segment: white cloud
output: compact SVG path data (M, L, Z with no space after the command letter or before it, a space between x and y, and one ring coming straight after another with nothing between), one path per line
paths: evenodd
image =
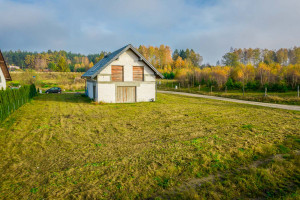
M126 44L131 43L136 46L140 44L151 45L165 44L174 48L192 48L199 52L204 57L204 61L213 64L227 52L231 46L239 48L257 47L274 49L284 47L290 47L300 44L299 34L300 30L298 23L300 19L298 13L300 1L296 0L230 0L208 1L168 0L161 1L157 0L126 0L107 1L89 0L85 1L79 0L34 1L25 3L16 1L0 0L0 13L5 20L0 20L0 48L6 50L15 49L32 50L63 49L69 51L85 53L94 53L104 50L112 51Z

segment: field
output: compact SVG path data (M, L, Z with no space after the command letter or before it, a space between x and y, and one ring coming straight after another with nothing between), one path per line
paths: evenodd
M186 84L185 87L180 87L178 82L176 82L173 80L161 80L163 81L158 81L162 84L158 84L158 89L161 90L184 92L200 94L216 96L225 97L229 98L245 100L262 102L273 103L283 104L296 105L300 105L300 99L296 90L295 91L279 92L273 92L275 91L269 92L267 90L267 96L265 96L265 92L263 91L250 91L246 90L244 94L243 94L242 90L220 90L217 88L213 87L211 92L211 88L209 87L204 86L200 86L200 91L198 86L192 87L188 87ZM175 89L175 86L177 86L177 89Z
M81 79L81 75L84 73L70 72L40 72L30 71L26 71L24 72L12 72L10 73L13 81L12 82L8 82L9 85L16 86L20 84L22 85L27 84L35 84L37 88L38 88L44 91L52 87L60 87L65 91L84 91L85 83L84 79Z
M300 113L296 112L204 99L172 95L158 94L158 102L127 104L105 104L97 105L79 94L52 94L38 96L15 112L0 125L0 199L149 199L243 199L247 198L300 199Z

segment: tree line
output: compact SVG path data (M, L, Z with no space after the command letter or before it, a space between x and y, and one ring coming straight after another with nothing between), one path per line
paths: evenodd
M159 47L139 45L138 51L168 79L176 79L184 83L191 85L200 84L209 85L213 85L220 89L225 87L232 88L237 88L246 87L250 89L258 89L268 85L283 89L294 88L300 84L300 47L296 47L288 49L282 48L278 50L258 49L232 49L222 57L222 60L217 62L216 66L206 65L202 65L203 57L192 49L175 49L173 53L169 46L161 45ZM64 51L51 51L38 53L18 51L3 52L5 58L9 64L13 64L40 71L48 70L53 71L85 71L91 67L109 53L103 51L98 54L92 54L87 56Z
M161 72L162 72L165 77L165 78L172 79L175 77L175 73L180 70L183 69L187 69L198 68L200 67L203 60L203 57L198 53L197 53L192 49L185 49L187 50L179 49L175 49L175 50L172 55L172 53L171 49L169 46L161 45L159 47L149 46L147 47L143 45L138 46L138 51L154 66Z
M6 51L2 53L6 61L9 65L13 65L18 66L22 69L32 69L38 71L51 71L70 72L68 71L77 72L83 72L87 70L93 66L97 62L103 58L103 57L109 53L102 51L98 54L90 54L86 56L82 54L63 51L53 51L49 50L46 52L40 52L42 53L34 52L23 51L17 50L19 51Z
M259 49L260 48L252 49L253 48L244 49L238 48L240 49L235 49L231 48L230 52L226 53L223 57L222 62L224 65L231 66L236 66L240 63L246 64L250 63L256 66L260 63L263 62L267 64L271 64L278 63L278 64L286 66L290 64L300 64L300 47L295 47L293 48L288 49L286 48L282 48L277 50ZM220 65L220 62L218 61L217 65Z
M289 49L282 48L278 50L258 49L232 49L222 57L222 64L219 60L216 66L204 65L200 68L196 67L190 69L186 68L182 70L175 71L175 78L184 84L185 83L191 86L200 84L208 86L214 86L220 90L225 88L230 89L243 89L258 90L267 87L274 91L286 91L290 89L295 89L300 83L300 47L296 47Z
M23 51L17 50L19 51L9 51L3 52L6 62L10 65L15 65L20 67L23 69L33 69L37 71L60 71L64 72L71 71L83 72L86 71L103 58L110 52L101 51L99 54L91 54L87 56L80 54L73 53L64 51L53 51L49 50L46 52L37 53L39 52L31 52ZM178 69L197 67L200 66L203 59L201 56L192 49L175 49L173 55L170 46L160 45L159 47L149 46L140 45L137 49L148 61L158 69L163 72L169 72Z

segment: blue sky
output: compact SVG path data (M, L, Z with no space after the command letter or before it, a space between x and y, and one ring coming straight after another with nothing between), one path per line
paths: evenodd
M205 63L215 64L231 47L238 48L266 48L270 49L289 48L300 45L300 17L298 13L300 6L300 0L177 0L114 0L107 1L95 0L0 0L0 50L26 50L30 51L63 50L86 54L99 52L103 50L112 51L130 43L135 46L144 45L157 45L164 44L170 46L172 50L192 48L202 55Z

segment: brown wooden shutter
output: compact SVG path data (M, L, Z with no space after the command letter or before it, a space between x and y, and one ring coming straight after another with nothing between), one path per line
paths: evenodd
M133 66L133 81L144 81L144 67L140 66Z
M124 80L123 77L123 66L111 66L111 79L112 81L121 82Z

